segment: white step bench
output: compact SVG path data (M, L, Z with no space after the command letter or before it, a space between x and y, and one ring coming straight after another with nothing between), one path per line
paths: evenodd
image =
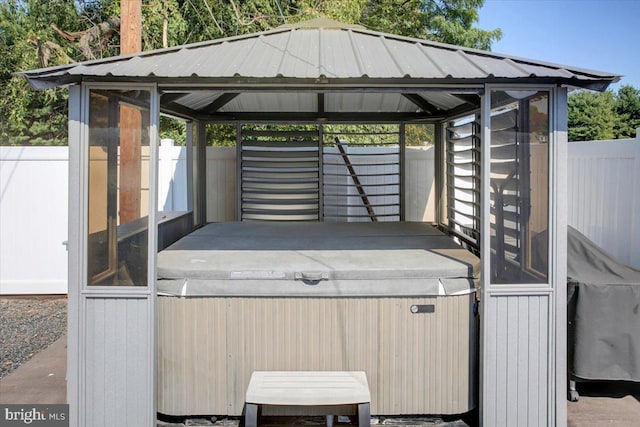
M357 405L358 423L359 427L370 427L370 393L365 372L335 371L257 371L252 374L246 393L245 427L256 427L259 405L313 406L352 405Z

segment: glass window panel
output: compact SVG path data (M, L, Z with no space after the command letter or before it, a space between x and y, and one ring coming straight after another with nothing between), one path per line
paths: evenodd
M147 286L147 277L149 162L149 106L150 93L146 91L121 91L91 90L89 110L88 191L88 284L103 286Z
M492 91L491 134L490 192L491 250L491 284L548 283L548 249L549 151L549 93L530 91Z

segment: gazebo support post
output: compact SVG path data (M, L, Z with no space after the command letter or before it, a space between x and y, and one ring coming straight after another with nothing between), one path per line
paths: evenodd
M552 86L509 86L487 85L482 104L481 215L481 252L482 270L480 348L480 425L541 425L566 427L566 233L567 227L566 184L567 138L566 89ZM504 149L514 149L515 157L505 161ZM498 229L509 229L502 239ZM493 158L492 149L501 151Z
M194 226L199 226L207 223L206 215L207 204L206 197L206 146L207 142L206 137L206 124L196 119L192 124L193 146L193 154L194 158L192 179L193 197L193 204Z
M554 253L558 255L555 260L554 274L555 272L556 306L556 326L555 330L556 350L555 370L556 374L555 383L556 397L556 427L564 427L567 423L567 380L568 376L567 369L567 242L568 216L568 179L567 174L568 164L568 91L566 87L556 87L554 99L554 138L555 144L554 161L552 169L554 176L552 184L556 190L554 202L550 211L555 213L555 226L556 234L554 238L555 245Z
M71 427L94 426L96 419L106 424L152 426L156 419L156 385L155 298L157 239L157 203L159 96L155 85L100 84L73 85L69 89L69 232L67 394ZM118 221L114 206L117 202L117 175L119 148L123 132L138 131L145 139L140 148L149 150L148 174L141 167L138 179L149 187L148 198L140 197L140 217L123 224ZM117 121L105 120L128 103L122 96L123 90L136 88L144 105L138 106L148 118L147 125L126 129L116 126Z
M84 183L80 160L81 154L82 128L83 129L81 114L82 98L82 87L78 85L69 86L68 103L69 107L68 130L69 162L68 221L68 262L67 331L67 371L66 375L67 383L67 402L69 406L69 418L70 426L79 426L80 396L80 377L79 362L81 349L80 344L80 295L84 258L83 234L84 204L86 197L84 193Z

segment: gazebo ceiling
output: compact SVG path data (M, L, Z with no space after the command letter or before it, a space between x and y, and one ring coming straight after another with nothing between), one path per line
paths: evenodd
M472 88L481 89L485 83L522 83L561 84L600 90L619 80L618 75L502 55L490 52L371 31L359 26L320 18L300 23L285 25L269 31L158 50L18 73L27 78L34 87L41 88L83 82L156 82L164 94L161 103L163 109L187 116L217 120L250 118L268 112L277 114L294 113L302 118L326 118L346 112L358 112L371 115L388 113L407 119L443 115L474 106L478 99L464 94Z

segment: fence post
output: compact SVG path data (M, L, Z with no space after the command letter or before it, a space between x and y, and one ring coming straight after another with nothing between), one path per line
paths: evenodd
M633 176L633 184L631 187L631 195L633 198L632 204L635 215L633 215L634 220L630 226L630 236L640 236L640 215L637 214L640 212L640 127L636 131L636 137L634 142L635 150L635 165L633 169L634 173ZM631 257L633 261L633 266L640 269L640 244L635 244Z
M161 142L159 152L158 179L158 204L157 209L160 211L169 211L173 210L173 184L172 157L173 153L172 149L175 142L171 139L162 139Z

